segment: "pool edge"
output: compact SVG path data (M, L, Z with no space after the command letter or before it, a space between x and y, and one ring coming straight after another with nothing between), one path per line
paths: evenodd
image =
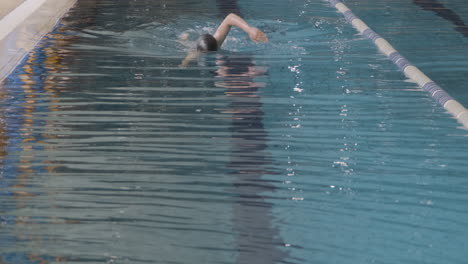
M0 83L12 72L28 53L35 47L42 37L52 30L57 23L78 0L26 0L17 6L2 18L0 18Z

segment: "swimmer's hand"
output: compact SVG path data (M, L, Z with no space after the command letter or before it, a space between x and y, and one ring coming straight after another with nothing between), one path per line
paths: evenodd
M185 68L189 65L189 63L192 61L198 58L200 54L199 52L195 51L190 51L185 58L181 63L178 67Z
M248 34L251 40L257 43L260 42L264 43L269 41L267 37L266 34L257 28L253 27L250 27Z

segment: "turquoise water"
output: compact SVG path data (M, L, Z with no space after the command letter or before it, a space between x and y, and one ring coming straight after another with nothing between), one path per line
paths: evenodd
M467 200L467 132L427 94L410 81L368 40L359 35L336 11L321 1L293 1L269 3L257 1L87 1L80 1L3 84L0 92L0 263L408 263L465 263L468 214L465 208ZM414 64L418 66L455 98L468 106L468 93L462 89L467 80L468 39L455 29L452 22L410 1L349 1L345 3ZM271 42L258 45L251 43L243 32L234 29L220 52L206 55L184 68L178 67L188 49L177 41L179 33L188 32L193 40L201 33L214 31L224 15L230 12L239 12L250 23L266 32ZM468 11L461 1L438 1L467 22Z

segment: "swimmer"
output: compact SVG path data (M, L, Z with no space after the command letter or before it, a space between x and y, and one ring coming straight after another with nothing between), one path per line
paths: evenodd
M213 51L217 51L221 47L227 36L232 26L235 26L240 28L248 34L251 40L257 43L262 42L268 42L268 39L264 32L263 32L257 28L251 26L244 20L236 14L231 13L225 18L216 31L214 35L206 34L202 35L198 41L196 47L196 51L191 51L183 61L182 60L181 67L186 67L190 62L192 60L199 56L200 53ZM183 41L188 39L188 33L184 33L178 38Z

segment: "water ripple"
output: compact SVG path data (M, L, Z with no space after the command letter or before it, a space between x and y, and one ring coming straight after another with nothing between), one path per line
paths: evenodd
M466 131L459 128L457 122L415 84L411 82L367 40L361 36L325 2L299 1L261 3L257 1L241 3L246 19L269 34L270 43L262 45L251 43L241 31L235 30L229 36L223 51L203 56L186 68L179 67L188 49L177 42L178 33L187 32L194 36L216 28L221 0L214 5L188 0L168 1L80 1L55 31L49 34L0 88L0 263L239 263L464 263L466 228ZM461 59L466 43L452 25L437 24L437 34L450 39L450 48L440 41L427 42L423 47L412 38L433 33L433 29L421 26L437 17L408 1L382 1L364 4L356 0L346 2L360 16L455 97L465 100L461 90L466 62ZM453 1L448 7L455 10L460 1Z

